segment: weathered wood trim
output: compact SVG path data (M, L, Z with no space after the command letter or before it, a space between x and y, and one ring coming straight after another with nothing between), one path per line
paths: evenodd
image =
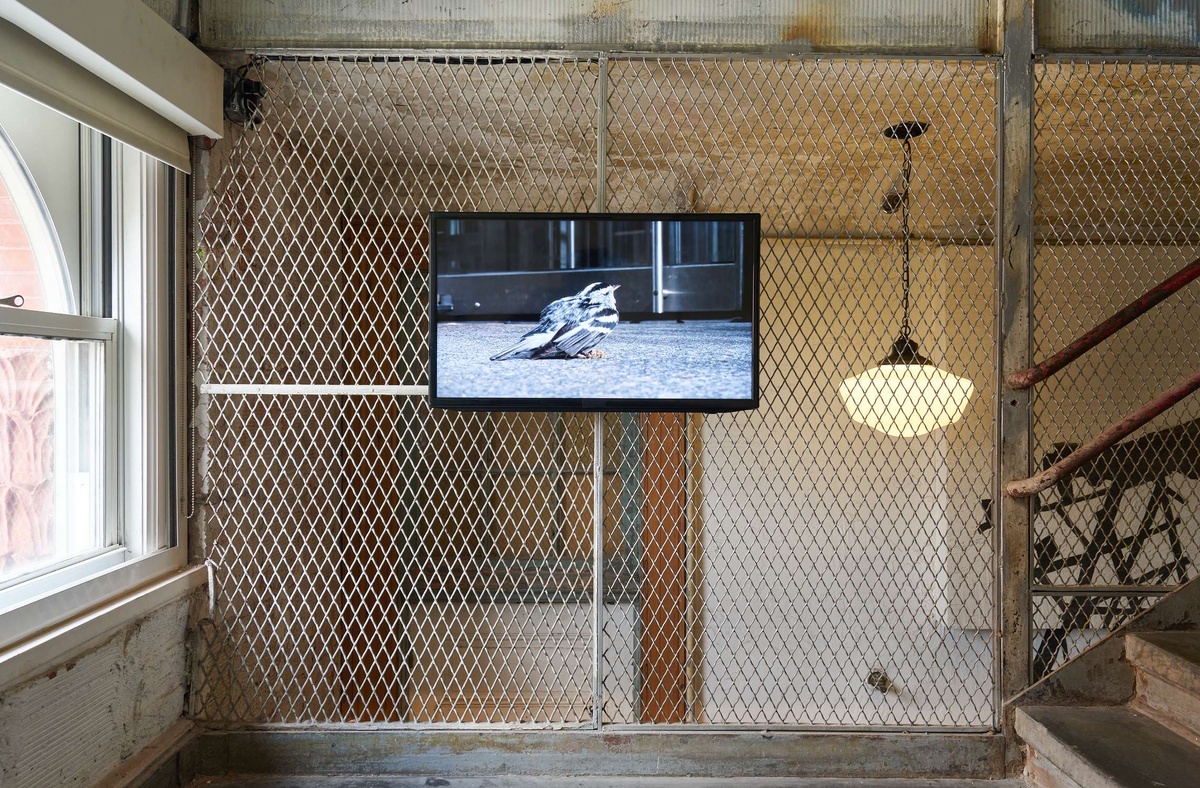
M337 774L473 776L498 774L555 776L606 775L638 775L707 777L762 776L785 777L918 777L995 778L1003 772L1003 740L997 734L741 733L541 731L516 732L372 730L362 728L264 729L207 733L201 737L199 775L244 774L314 775Z

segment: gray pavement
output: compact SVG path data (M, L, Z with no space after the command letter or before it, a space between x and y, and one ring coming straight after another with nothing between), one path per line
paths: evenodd
M621 323L595 348L608 355L604 358L489 361L489 357L515 344L534 323L440 323L437 337L438 395L450 397L491 398L496 397L706 399L749 398L751 391L752 325L720 321L659 322Z

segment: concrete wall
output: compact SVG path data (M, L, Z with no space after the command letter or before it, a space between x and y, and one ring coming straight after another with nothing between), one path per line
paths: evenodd
M13 686L0 688L0 783L9 788L32 786L90 786L123 761L136 753L178 721L184 712L188 657L187 623L191 596L166 605L43 674Z

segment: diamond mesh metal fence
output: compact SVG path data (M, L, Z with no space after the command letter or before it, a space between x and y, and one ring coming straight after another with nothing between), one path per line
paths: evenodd
M214 574L215 616L202 626L193 711L205 722L386 722L419 725L659 725L983 728L993 726L993 538L979 505L993 491L997 74L995 60L427 55L267 60L254 69L266 86L262 124L236 131L206 156L209 187L200 204L194 284L197 316L198 529ZM494 414L433 411L425 399L428 211L487 210L761 212L761 409L740 414ZM909 186L912 337L937 366L974 383L974 394L958 422L920 437L894 438L852 420L838 394L840 383L880 363L903 323L902 227L895 200ZM912 145L912 179L902 183L902 144L880 133L894 123L915 120L929 127Z
M1043 676L1098 642L1108 634L1151 606L1157 599L1153 596L1123 596L1111 594L1090 593L1083 596L1040 594L1034 598L1032 623L1033 631L1033 674Z
M991 719L991 536L977 533L978 500L988 496L992 471L993 398L989 389L994 325L995 72L991 63L793 60L703 60L650 58L616 61L611 68L608 206L616 210L751 210L763 213L761 305L762 409L752 413L705 417L692 426L688 452L668 448L686 436L678 423L649 451L642 436L642 471L654 481L654 502L684 492L687 528L671 527L656 503L642 513L642 593L630 607L606 616L606 719L616 722L827 725L988 725ZM882 209L901 172L901 147L880 135L885 126L908 119L929 122L931 132L913 142L914 334L939 365L977 382L969 414L953 428L918 439L896 439L851 422L837 392L840 382L880 362L901 324L900 223ZM892 677L892 691L881 692L866 681L874 670ZM637 428L626 421L615 445L638 443Z
M1200 118L1200 67L1151 60L1044 60L1037 64L1035 130L1037 240L1035 258L1035 356L1044 358L1200 255L1200 205L1195 190L1200 155L1191 141ZM1112 602L1104 597L1072 596L1073 605L1054 605L1062 587L1117 586L1164 592L1196 574L1193 564L1200 548L1200 467L1200 402L1186 400L1035 500L1034 580L1050 598L1035 603L1036 617L1058 610L1059 623L1043 622L1044 626L1086 638L1099 617L1078 614ZM1200 293L1194 285L1184 289L1035 390L1035 463L1047 466L1188 374L1200 363L1194 328L1200 318ZM1035 652L1035 677L1058 664Z

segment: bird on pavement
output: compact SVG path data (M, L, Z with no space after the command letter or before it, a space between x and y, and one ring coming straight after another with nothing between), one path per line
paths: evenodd
M605 356L603 352L594 349L617 325L619 317L614 294L620 286L596 282L589 285L574 295L554 300L541 311L539 324L523 336L516 345L491 357L493 361L515 359L566 359L584 357L596 358Z

